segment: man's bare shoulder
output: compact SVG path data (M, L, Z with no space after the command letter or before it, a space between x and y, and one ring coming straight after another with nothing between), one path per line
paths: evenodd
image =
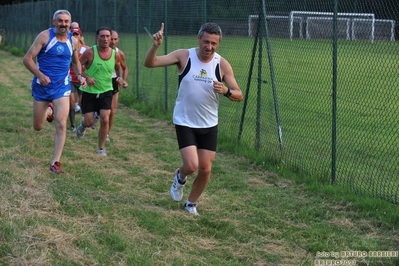
M38 34L41 35L43 35L41 34L49 36L50 34L50 30L52 29L46 29L42 31Z
M189 55L189 50L187 49L178 49L170 53L172 55L176 57L180 62L180 63L184 62L188 59Z
M93 47L86 46L86 49L84 53L93 53Z
M118 53L123 56L125 55L123 51L119 48L117 50L115 49L117 53Z
M50 35L50 33L48 29L44 30L37 35L36 41L42 43L47 43L49 39Z
M189 49L178 49L172 52L183 55L188 55L189 53Z
M93 47L87 47L87 48L82 54L79 58L79 60L80 60L82 64L90 64L92 59L94 58L94 56Z

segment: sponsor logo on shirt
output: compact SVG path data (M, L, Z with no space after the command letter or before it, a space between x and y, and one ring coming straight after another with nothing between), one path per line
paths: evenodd
M198 81L207 83L211 83L213 82L212 78L208 77L207 71L205 69L201 69L199 73L199 75L193 75L193 77L194 81Z

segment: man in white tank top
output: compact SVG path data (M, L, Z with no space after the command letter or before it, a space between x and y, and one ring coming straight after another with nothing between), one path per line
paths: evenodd
M209 182L213 163L216 153L218 126L218 116L219 94L223 95L232 101L240 102L244 97L236 81L232 67L228 61L215 52L222 38L222 31L216 23L205 23L200 29L197 37L199 45L195 48L187 49L179 49L162 56L157 56L157 51L163 40L164 23L162 23L159 31L153 35L153 43L145 58L144 65L150 68L176 65L179 75L179 87L173 115L173 121L183 162L174 174L174 180L170 190L171 197L176 201L181 201L183 197L183 189L188 176L198 171L193 183L192 189L184 206L187 211L195 215L199 215L197 211L197 202Z
M114 30L112 30L110 47L115 50L120 55L122 72L121 76L123 80L123 85L122 83L123 88L127 88L128 86L127 80L128 76L128 68L125 55L123 51L117 47L119 43L119 33ZM113 92L113 96L111 108L111 111L109 119L109 130L110 132L112 126L113 126L116 110L118 103L120 87L120 84L116 81L118 77L117 76L115 69L112 74ZM110 141L109 135L107 135L106 141Z

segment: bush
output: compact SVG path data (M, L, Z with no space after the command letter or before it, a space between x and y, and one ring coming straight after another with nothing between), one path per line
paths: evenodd
M21 57L25 55L25 52L22 50L16 47L4 45L1 45L0 48L5 50L11 53L16 56L20 56Z
M20 57L24 56L25 53L20 49L16 47L10 47L12 48L8 51L11 53L16 56L22 56Z

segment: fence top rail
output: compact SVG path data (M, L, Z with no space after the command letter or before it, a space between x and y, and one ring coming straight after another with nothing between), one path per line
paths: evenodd
M395 23L395 20L383 19L375 19L374 21L376 22L384 22L391 23ZM360 18L353 18L354 21L373 21L373 20L372 19Z

